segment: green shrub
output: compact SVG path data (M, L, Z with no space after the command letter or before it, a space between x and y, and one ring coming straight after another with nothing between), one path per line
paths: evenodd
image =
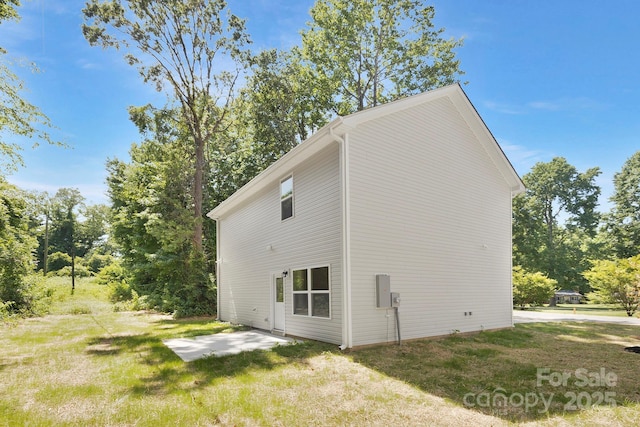
M89 277L93 274L88 268L78 263L75 267L75 277ZM72 272L71 266L66 266L58 270L48 273L49 276L70 277Z
M630 318L637 311L640 304L640 255L626 259L604 260L594 261L591 269L583 273L584 277L589 281L590 285L594 291L588 295L589 299L596 302L605 303L613 303L618 305L625 310Z
M108 285L112 283L119 283L123 281L128 281L128 276L126 271L119 262L115 261L100 270L97 276L96 283L103 285Z
M139 294L130 286L127 272L118 261L115 261L101 269L96 279L96 283L109 287L109 299L114 305L114 311L127 311L148 309L148 299L145 297L139 297Z
M97 274L103 269L115 262L115 258L111 255L107 254L92 253L88 258L84 260L83 264L89 268L92 272Z
M151 309L148 298L147 296L139 296L135 290L132 290L132 299L125 301L114 302L114 312L128 311L132 311L145 310Z
M54 290L53 288L49 286L46 280L41 274L29 274L25 279L29 292L29 312L24 314L39 316L48 314L53 300Z
M15 316L15 311L11 308L15 305L14 301L5 301L7 302L0 301L0 321L6 321L10 319Z
M137 294L134 290L132 290L129 284L124 280L119 282L115 281L109 283L109 298L111 302L115 303L119 302L133 300L134 292L137 297Z
M6 320L13 317L19 317L40 316L48 313L53 299L54 290L46 285L46 280L40 274L30 274L22 278L19 296L13 300L0 301L0 320Z
M513 305L524 309L525 306L539 306L549 301L555 292L557 281L549 278L540 272L532 273L526 271L519 266L513 267Z
M75 305L70 308L69 307L68 314L76 315L87 314L91 314L92 312L91 308L89 306L82 304L78 305Z
M50 254L47 258L47 268L49 272L52 272L60 270L67 266L71 266L72 262L72 258L68 254L61 252L57 252Z

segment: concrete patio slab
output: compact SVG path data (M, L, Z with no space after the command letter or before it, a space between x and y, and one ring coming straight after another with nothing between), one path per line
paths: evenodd
M179 338L163 340L163 343L177 354L183 361L188 362L209 356L214 356L218 357L222 356L238 354L245 351L262 350L267 350L277 345L287 345L299 342L291 338L272 335L266 332L254 330L248 331L241 331L229 333L221 333L213 335L199 336L192 338Z

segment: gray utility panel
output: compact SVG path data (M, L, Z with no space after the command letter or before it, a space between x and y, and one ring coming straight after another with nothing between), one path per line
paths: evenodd
M391 300L390 277L388 274L376 274L376 288L377 308L391 308Z

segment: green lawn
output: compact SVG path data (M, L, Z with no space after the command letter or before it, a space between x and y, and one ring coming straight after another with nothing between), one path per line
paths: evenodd
M534 309L535 311L554 312L573 313L574 309L577 314L601 315L604 316L628 317L626 311L613 304L559 304L555 307L538 307Z
M162 344L162 339L233 331L231 326L207 318L178 320L159 314L136 312L113 312L106 300L104 289L86 280L77 284L74 296L65 282L54 283L54 314L0 325L0 425L72 426L103 425L117 426L280 425L284 426L331 425L508 425L520 422L541 425L634 425L640 417L640 355L623 351L624 346L640 345L640 328L629 326L576 323L519 325L514 329L407 342L399 345L369 347L342 353L333 345L310 342L221 358L209 358L186 364ZM548 408L539 401L533 406L533 396L547 398ZM553 383L561 375L569 376L563 385ZM602 372L609 376L608 381L593 378ZM581 385L582 377L593 379L592 384Z

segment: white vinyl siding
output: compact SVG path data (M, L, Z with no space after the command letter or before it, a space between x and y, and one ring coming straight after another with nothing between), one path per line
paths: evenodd
M287 271L288 275L284 279L286 322L286 334L298 336L339 344L342 338L341 324L342 288L341 200L338 143L330 145L308 161L299 164L290 171L295 181L295 215L285 221L281 221L281 176L274 179L273 184L250 198L220 219L220 253L217 258L221 259L220 308L219 316L222 320L240 323L263 329L270 329L271 273L275 271ZM331 290L331 319L293 315L292 270L307 266L329 266Z
M402 338L407 339L451 333L511 326L511 190L484 147L448 98L444 98L365 123L349 133L350 153L351 266L353 313L353 345L361 345L395 340L395 322L391 311L375 308L375 275L379 273L391 274L391 291L400 293L401 303L399 308Z
M286 334L353 346L396 341L396 323L392 309L376 308L375 274L390 274L392 292L401 293L399 312L403 339L408 339L511 326L511 197L525 188L459 85L453 85L333 120L209 213L218 223L219 318L264 329L272 327L271 300L275 298L274 277L283 276ZM312 291L293 291L293 275L296 270L308 271L315 266L328 266L330 291L317 290L320 304L330 298L329 318L313 318ZM291 182L291 216L283 220L282 200L287 199ZM301 301L294 309L294 296Z

